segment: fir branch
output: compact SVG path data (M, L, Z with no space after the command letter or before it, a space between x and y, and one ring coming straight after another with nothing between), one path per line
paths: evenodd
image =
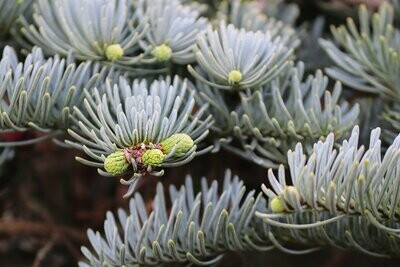
M101 68L97 65L89 62L79 64L71 63L70 59L62 59L58 56L49 59L45 59L41 49L36 47L31 54L27 55L24 62L19 62L15 52L11 47L6 47L3 52L3 56L0 62L0 97L1 101L0 128L3 130L12 129L18 131L24 131L30 129L35 129L47 133L51 136L58 130L65 130L68 126L70 122L69 115L73 106L77 106L81 103L83 96L83 88L89 88L95 86L109 74L108 68Z
M341 49L332 42L320 39L320 43L330 57L337 66L325 69L327 73L334 78L341 81L346 85L353 88L367 92L379 94L386 99L400 101L400 66L399 62L400 44L400 32L393 27L393 9L389 4L385 3L379 7L379 12L370 15L364 5L360 6L359 13L359 29L357 29L354 21L350 18L347 19L347 27L343 25L338 27L331 26L331 30L335 40L341 45Z
M390 233L379 228L372 224L369 219L362 215L354 215L342 217L340 220L334 221L327 224L316 226L316 222L325 222L333 217L328 211L313 210L309 211L294 213L280 214L279 221L283 226L270 226L269 238L275 247L286 253L298 255L299 254L308 253L326 247L332 247L342 250L356 250L374 257L384 257L399 256L400 239L397 234ZM310 248L298 250L299 244ZM400 224L394 222L392 227L399 228ZM269 224L272 219L267 219L264 223ZM295 246L297 249L290 248Z
M277 167L277 163L286 163L285 155L288 150L293 148L297 142L301 141L305 148L306 152L310 152L314 142L325 137L331 132L335 132L335 138L338 139L352 127L357 119L359 108L357 104L351 107L345 102L339 103L341 92L341 84L337 82L332 93L328 90L328 79L319 71L313 76L304 77L304 66L301 62L268 85L255 92L249 90L240 93L240 103L235 105L233 109L229 104L227 95L204 86L199 86L199 97L210 104L209 112L215 117L216 122L213 129L216 134L221 146L247 159L267 168ZM233 142L233 137L239 142Z
M386 142L390 144L396 137L400 132L400 104L394 103L387 103L384 107L380 117L382 121L383 133L383 138Z
M234 123L231 119L230 113L232 108L235 108L237 104L235 100L236 95L224 90L220 90L209 86L197 80L195 86L197 93L195 94L196 102L202 105L208 105L207 113L213 116L215 122L211 128L214 134L221 138L228 137L233 130ZM201 76L208 77L203 71Z
M304 62L306 72L313 71L317 69L321 69L332 64L331 60L319 44L319 39L325 35L324 31L326 26L325 18L322 16L316 17L316 19L309 23L307 22L302 24L302 26L297 30L301 32L298 34L301 41L301 44L297 50L296 57L298 60Z
M232 1L221 1L218 9L217 22L225 21L230 24L232 24L239 29L243 28L249 31L255 31L268 32L273 40L279 36L286 47L295 48L299 46L300 42L294 29L289 25L273 17L268 17L260 8L260 3L256 2L250 2L239 0L234 0Z
M207 152L212 148L208 147L203 150L198 150L197 145L208 135L208 130L212 123L212 116L203 118L207 105L200 106L192 115L195 106L194 91L189 92L186 80L182 81L177 76L173 78L167 77L148 84L146 80L134 80L131 86L126 79L120 77L119 82L114 84L109 79L103 88L85 91L84 109L74 108L74 113L72 118L74 125L68 132L78 142L66 141L69 145L82 150L93 159L89 160L77 158L80 162L98 168L100 174L107 176L119 176L133 171L134 175L129 181L121 180L124 184L128 184L130 188L126 196L133 192L136 179L148 173L155 175L163 175L163 167L173 167L187 163L197 155ZM110 164L111 173L107 168L107 159ZM105 167L107 172L103 171Z
M189 65L188 70L196 79L213 87L221 89L230 90L252 88L256 88L265 84L278 75L284 69L292 55L293 50L286 47L283 41L279 38L273 39L269 33L255 32L247 31L243 29L237 29L230 23L227 27L224 22L221 22L217 30L213 30L211 26L205 31L199 34L197 43L195 49L196 58L201 68L208 76L206 77L202 76L200 71L195 69Z
M246 192L242 182L236 176L232 177L231 173L227 170L224 181L221 194L218 194L218 185L215 180L210 187L203 178L201 193L195 194L193 190L192 178L187 177L185 185L178 189L170 185L169 196L172 206L169 210L167 206L163 186L159 183L150 214L146 209L145 204L139 192L131 199L129 213L119 209L117 219L109 211L104 226L104 236L91 230L87 231L94 252L84 247L82 251L88 262L81 262L79 266L127 266L154 265L173 262L190 263L198 265L209 265L218 261L223 253L231 251L255 249L260 250L266 250L271 248L267 237L267 232L257 228L261 221L253 215L256 209L263 210L266 204L261 194L256 196L254 191Z
M289 76L282 81L277 81L259 91L254 92L241 93L241 106L244 110L240 113L234 112L230 113L235 123L234 133L242 144L245 157L249 156L260 165L271 168L273 162L285 163L285 155L288 150L294 147L297 142L301 141L308 153L311 149L312 145L316 140L322 139L331 132L335 132L335 138L338 139L354 125L360 109L357 104L351 107L345 101L339 105L339 100L341 93L341 84L337 82L334 87L332 93L327 90L328 80L319 70L315 75L304 78L304 65L300 63L297 67L293 68Z
M15 25L17 18L32 4L34 0L18 0L14 1L4 0L0 0L0 37L3 37L2 38L9 33L11 28Z
M288 160L291 185L286 184L284 167L280 165L277 178L270 168L268 174L271 190L263 184L263 190L271 200L270 205L275 214L258 214L271 224L275 224L272 218L276 217L276 213L287 213L294 212L298 213L328 211L331 217L325 221L315 221L305 228L317 227L332 221L340 221L345 216L360 215L376 228L385 232L390 235L395 235L400 231L398 227L400 196L400 183L398 167L400 162L400 135L387 150L382 158L381 153L380 129L377 128L371 132L369 148L358 147L359 129L357 125L353 130L351 137L344 141L340 149L334 149L334 134L330 134L324 142L320 141L314 145L313 153L308 157L304 155L303 147L299 142L294 151L288 151ZM289 224L284 227L296 229L298 224Z
M294 25L300 14L300 10L297 4L295 3L289 3L284 0L268 0L266 1L260 1L260 9L263 10L268 17L273 17L285 23L290 25Z
M34 24L30 25L28 21L22 17L21 20L23 26L21 30L24 36L32 43L42 48L50 55L57 54L64 56L72 53L75 58L80 60L111 61L120 65L129 66L137 63L141 56L136 54L139 50L138 42L146 31L147 27L147 23L145 19L138 21L136 15L131 10L131 4L126 0L97 0L93 1L65 0L52 1L48 0L39 0L34 5L34 10L33 14ZM23 45L29 46L28 42Z
M141 19L148 19L149 25L149 29L146 33L145 37L140 43L143 50L150 51L150 57L142 62L166 62L171 61L180 64L186 64L195 62L195 58L192 47L196 41L198 33L207 27L208 23L207 18L201 17L198 10L187 5L183 5L177 0L154 0L150 2L145 0L138 0L135 6L137 10L138 17Z

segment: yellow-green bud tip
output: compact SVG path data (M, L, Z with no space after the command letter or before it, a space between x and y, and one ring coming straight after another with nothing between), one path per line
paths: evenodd
M146 151L145 151L142 156L142 163L146 166L160 166L163 162L166 156L164 154L160 149L150 149Z
M123 56L124 52L124 51L120 44L114 44L107 46L107 47L105 51L106 58L111 61L113 61L117 60Z
M127 161L123 150L119 150L107 156L107 157L104 162L104 167L106 171L114 176L118 176L121 175L127 171L130 165Z
M230 84L236 84L240 82L243 78L241 72L238 70L233 70L229 73L228 78L228 80Z
M270 207L271 205L271 210L276 213L282 213L285 209L283 205L282 201L280 197L275 197L271 200Z
M155 57L157 61L162 62L168 61L171 57L172 56L172 52L171 48L167 45L166 44L162 44L162 45L157 46L153 49L152 53L154 57Z
M193 140L189 135L181 133L177 133L166 139L160 143L162 147L164 153L166 154L170 153L173 148L176 147L174 154L175 157L181 157L185 155L194 145L194 141Z

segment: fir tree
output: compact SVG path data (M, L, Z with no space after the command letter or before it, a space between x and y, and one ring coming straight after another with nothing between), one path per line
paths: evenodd
M357 250L375 256L398 256L400 252L400 58L399 1L384 3L375 10L359 5L356 19L348 18L343 26L330 26L331 33L323 33L320 19L312 26L295 22L300 12L297 5L274 0L262 7L262 1L227 0L219 1L159 0L44 0L16 1L0 0L0 45L2 52L0 63L0 127L2 132L40 132L40 136L22 140L1 142L0 164L4 167L13 159L15 147L51 140L56 144L77 152L76 161L96 169L101 176L116 177L127 187L124 197L129 198L129 211L107 212L103 230L87 230L91 247L82 246L81 266L136 266L172 263L215 264L229 251L263 251L275 248L294 254L311 252L320 247L333 246L348 250ZM172 168L187 164L196 157L207 157L223 150L266 170L265 183L256 190L245 189L252 172L240 180L221 159L221 168L227 169L224 179L216 178L210 185L205 178L201 180L201 189L197 190L194 179L187 175L185 185L158 186L151 205L145 202L138 182L150 176L161 177ZM293 244L303 246L304 250L290 249Z

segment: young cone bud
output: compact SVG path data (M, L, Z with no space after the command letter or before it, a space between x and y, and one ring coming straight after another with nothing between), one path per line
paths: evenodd
M271 200L270 207L271 205L271 210L276 213L280 213L284 211L285 209L283 205L282 201L280 197L275 197Z
M236 84L240 82L243 78L242 73L238 70L233 70L229 73L228 78L228 80L230 84Z
M120 44L113 44L111 45L110 45L106 48L105 53L107 59L113 61L117 60L123 56L124 51Z
M170 47L164 44L163 44L154 48L152 52L153 56L155 57L157 61L162 62L168 61L171 57L172 55L172 51Z
M121 175L127 171L130 165L127 161L123 150L119 150L107 156L107 157L104 162L104 167L106 171L114 176L118 176Z
M176 157L181 157L185 155L194 145L194 143L192 139L189 135L180 133L176 134L175 134L161 142L161 145L164 153L167 154L176 146L176 149L174 155Z
M143 165L148 166L160 166L163 162L166 156L164 154L160 149L150 149L146 151L145 151L142 156L141 158Z

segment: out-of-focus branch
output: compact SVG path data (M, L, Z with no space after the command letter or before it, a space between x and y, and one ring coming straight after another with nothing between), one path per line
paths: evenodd
M21 235L26 234L32 236L45 237L49 237L53 235L55 231L52 227L45 223L39 222L35 222L23 220L12 220L8 221L0 220L0 234L4 234L12 236L15 235ZM71 239L77 242L81 243L86 241L86 236L84 231L75 229L65 226L58 225L58 229L60 230Z

